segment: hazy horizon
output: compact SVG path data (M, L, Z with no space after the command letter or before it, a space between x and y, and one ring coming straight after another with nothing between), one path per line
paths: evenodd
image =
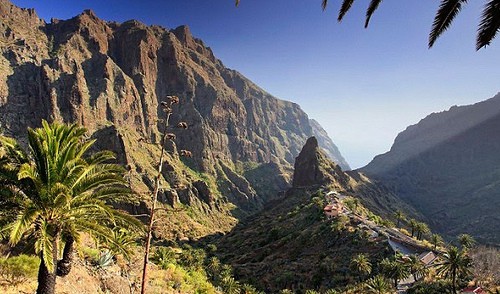
M242 0L239 8L235 8L233 0L200 1L114 1L103 2L91 0L84 3L55 0L40 1L28 0L16 0L12 2L21 7L34 7L40 17L48 20L52 17L63 19L71 18L87 8L94 10L98 17L110 21L137 19L147 24L158 24L171 29L187 23L195 36L203 40L226 66L236 70L276 97L298 103L310 117L315 119L324 127L352 168L364 167L375 155L387 152L397 134L431 113L449 109L453 105L470 104L493 97L500 89L497 84L500 70L492 65L500 62L500 40L493 41L492 45L479 51L475 52L475 34L482 7L477 1L466 5L450 29L440 38L432 49L427 49L427 38L438 3L434 1L421 1L409 3L383 2L373 17L369 29L363 29L366 2L357 0L341 25L335 19L340 4L332 1L325 12L321 11L320 2L292 3L285 1Z

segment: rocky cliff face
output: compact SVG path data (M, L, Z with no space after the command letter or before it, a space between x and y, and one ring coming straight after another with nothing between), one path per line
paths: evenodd
M500 186L499 181L500 151L500 93L493 98L473 105L456 107L444 112L431 114L415 125L409 127L398 135L390 151L377 157L361 170L371 176L395 188L400 196L427 217L433 228L450 237L462 233L469 233L483 242L499 243L498 227L500 223L498 212L500 208Z
M206 44L192 36L187 25L171 30L157 26L148 26L136 21L118 23L102 21L90 9L69 20L51 20L50 24L40 19L33 10L18 8L6 0L0 0L0 128L5 134L20 138L24 136L27 127L40 125L42 119L75 122L83 125L101 141L102 148L111 148L119 154L119 161L131 167L130 180L141 193L148 194L159 150L160 133L165 131L161 103L167 95L177 95L182 100L170 119L170 126L185 120L189 126L188 130L168 129L177 135L176 146L169 146L170 154L163 175L176 190L163 194L165 201L173 205L178 202L189 204L198 201L208 207L222 209L214 199L231 202L251 210L265 202L275 191L265 193L258 173L264 170L273 174L273 189L285 189L290 183L290 168L303 143L318 127L313 128L307 116L297 104L277 99L264 91L236 71L227 69ZM204 179L212 182L210 192L219 196L201 195L209 192L191 183ZM173 151L182 149L192 150L192 158L180 161Z

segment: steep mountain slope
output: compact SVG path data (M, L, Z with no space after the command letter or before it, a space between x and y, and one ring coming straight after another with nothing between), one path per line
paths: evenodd
M387 215L391 212L384 197L390 197L394 206L399 202L393 196L375 193L366 199L363 190L372 184L361 177L357 179L343 172L338 165L332 162L319 150L316 138L312 137L307 142L296 159L293 186L282 198L270 202L263 211L239 224L228 234L221 238L217 243L222 260L234 266L236 276L257 286L269 293L277 293L280 289L287 288L303 293L305 289L339 289L354 282L355 274L349 268L350 261L358 253L365 253L374 265L391 252L385 238L370 239L364 231L356 226L360 223L359 218L343 216L329 219L324 215L323 208L328 202L325 195L330 189L359 199L361 203L383 210ZM371 197L383 202L378 208Z
M242 209L241 213L259 208L279 191L287 188L290 184L292 164L306 138L318 132L318 137L325 133L317 124L312 127L308 117L297 104L277 99L264 91L236 71L227 69L201 41L192 36L187 25L171 30L157 26L148 26L136 21L120 23L102 21L90 9L69 20L52 20L47 24L30 9L20 9L6 0L0 0L0 129L7 135L22 139L27 127L39 126L42 119L79 123L87 127L91 135L99 140L99 147L113 149L118 155L120 162L130 167L130 180L135 189L146 196L151 189L159 152L160 132L164 131L164 114L161 104L166 95L178 95L182 102L174 110L170 122L173 126L184 120L189 124L188 130L168 129L177 136L176 146L167 146L169 153L163 175L168 185L159 199L173 206L184 205L196 207L196 211L180 218L179 223L188 224L178 236L194 230L203 234L215 230L227 230L235 221L227 215L232 203ZM192 151L192 158L180 160L174 151L183 149ZM328 138L324 138L326 150L333 146ZM329 152L342 159L335 148ZM192 215L203 218L192 223ZM266 182L258 175L267 173Z
M500 222L500 179L500 93L493 98L473 105L454 107L447 111L430 115L398 135L390 151L377 157L361 170L371 176L396 189L399 196L411 204L428 219L431 225L441 233L451 237L460 233L469 233L483 242L499 244L500 240L498 229Z

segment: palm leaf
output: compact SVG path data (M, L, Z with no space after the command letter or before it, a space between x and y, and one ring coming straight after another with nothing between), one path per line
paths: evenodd
M32 226L39 215L40 211L34 206L30 205L26 207L11 226L9 242L12 245L16 245L21 239L28 229Z
M325 11L327 7L328 1L329 0L322 0L322 2L321 6L323 11Z
M500 0L490 0L485 6L483 10L481 20L479 26L476 45L476 51L490 44L495 37L500 28Z
M54 238L50 234L48 231L48 226L46 222L43 222L39 232L40 233L39 237L37 241L39 244L37 247L35 244L35 248L39 247L38 248L38 252L35 253L41 254L44 262L47 268L50 272L54 272L54 266L55 268L54 259L54 250L53 246L54 242Z
M461 11L462 5L467 3L467 0L442 0L440 4L439 8L435 16L432 27L429 37L429 49L433 46L438 37L446 30L447 30L458 13Z
M371 18L373 14L378 8L382 0L372 0L369 5L366 13L365 28L367 28L369 24Z
M43 148L43 144L38 133L32 129L28 129L28 139L29 143L32 153L34 161L34 165L35 165L41 181L48 184L48 160L47 156L44 156Z
M355 0L344 0L342 3L339 13L338 18L338 22L341 22L346 13L349 11L354 1Z

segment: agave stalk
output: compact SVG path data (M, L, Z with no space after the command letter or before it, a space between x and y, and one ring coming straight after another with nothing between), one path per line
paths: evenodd
M141 289L141 294L145 294L147 281L149 256L152 236L154 222L158 196L162 174L162 170L165 153L165 145L167 138L170 135L167 131L172 110L171 108L172 104L178 103L178 98L175 96L167 96L169 102L162 102L162 104L166 113L166 117L164 121L164 130L162 135L161 144L161 151L155 181L154 191L152 197L152 204L147 232L142 274Z

